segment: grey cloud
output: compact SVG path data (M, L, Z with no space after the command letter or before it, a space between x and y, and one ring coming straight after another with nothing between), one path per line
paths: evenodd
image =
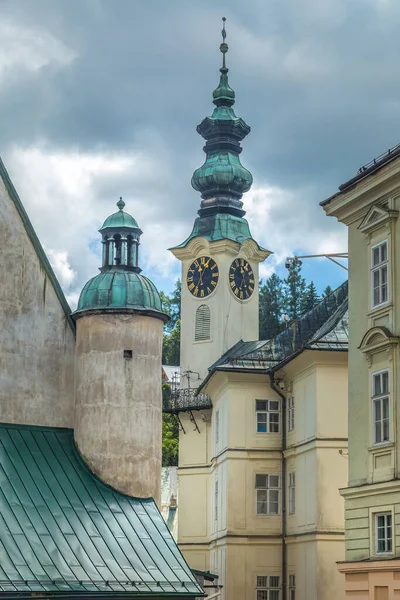
M92 187L100 209L105 211L116 194L131 198L134 207L150 222L185 222L188 233L200 200L190 186L191 172L203 162L202 140L194 128L212 110L211 93L218 81L220 16L227 15L230 81L237 94L237 112L252 126L252 134L244 141L243 164L252 171L257 184L266 183L290 190L296 199L294 209L312 215L314 226L331 232L336 223L325 217L317 202L334 192L338 184L354 174L360 165L400 140L400 92L398 31L400 8L397 0L383 2L348 0L294 0L282 1L234 0L192 2L155 0L34 0L2 0L0 7L3 19L39 33L44 30L71 50L75 57L65 65L52 62L31 73L18 64L0 90L1 138L2 153L8 153L12 145L33 146L43 144L58 151L143 153L153 166L141 172L98 175ZM286 228L290 223L283 212L275 211L276 227ZM80 246L71 259L75 267L84 248ZM61 206L63 199L55 188L53 192ZM82 269L78 278L81 284L87 269Z

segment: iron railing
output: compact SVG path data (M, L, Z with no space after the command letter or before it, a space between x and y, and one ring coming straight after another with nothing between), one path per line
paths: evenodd
M210 396L206 394L200 393L197 394L196 388L184 388L172 392L169 398L163 398L163 412L168 413L176 413L197 410L212 409L212 404Z

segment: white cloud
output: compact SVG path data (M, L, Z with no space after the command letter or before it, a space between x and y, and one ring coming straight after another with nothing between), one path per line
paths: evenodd
M0 24L0 76L11 75L15 69L22 69L34 72L50 64L60 67L69 63L76 57L76 53L72 49L67 47L62 41L54 37L47 31L43 29L38 29L28 28L10 21L3 20Z
M51 265L62 287L68 288L72 283L76 277L76 273L71 267L69 263L68 258L67 252L63 251L56 251L50 248L44 248L44 249Z
M25 207L60 282L71 303L76 305L80 289L89 278L95 276L101 263L101 246L99 228L106 217L117 210L115 204L118 199L121 186L130 191L123 197L127 205L125 210L134 216L144 232L142 239L140 263L146 274L156 273L159 277L175 279L179 269L179 264L167 248L183 241L188 234L188 226L177 219L167 224L158 208L159 203L145 200L135 193L140 180L140 187L152 186L155 172L162 173L156 157L142 152L137 154L101 152L58 152L44 146L23 148L15 146L6 156L6 163ZM110 189L114 191L113 195L107 194Z
M314 195L310 189L287 190L279 187L266 184L256 185L246 194L245 205L253 236L261 245L274 252L260 268L260 274L262 278L269 276L277 266L283 264L287 257L297 254L317 254L343 252L347 251L347 228L326 217L322 209L316 204L310 203L309 197Z

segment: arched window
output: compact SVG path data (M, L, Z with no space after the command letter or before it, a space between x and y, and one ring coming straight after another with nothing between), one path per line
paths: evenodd
M208 306L203 304L198 307L196 312L195 323L195 341L204 341L210 339L210 310Z

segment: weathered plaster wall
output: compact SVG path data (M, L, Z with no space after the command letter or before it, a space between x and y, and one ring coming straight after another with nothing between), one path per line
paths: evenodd
M138 497L152 497L160 503L162 410L161 389L161 359L163 324L159 319L136 314L104 315L93 314L77 319L76 368L76 395L75 440L84 460L95 474L108 484L125 493ZM132 359L124 358L124 350L132 350Z
M74 397L73 381L74 373L74 336L60 302L50 281L29 238L20 216L3 183L0 178L0 387L0 420L4 422L66 427L73 427Z

